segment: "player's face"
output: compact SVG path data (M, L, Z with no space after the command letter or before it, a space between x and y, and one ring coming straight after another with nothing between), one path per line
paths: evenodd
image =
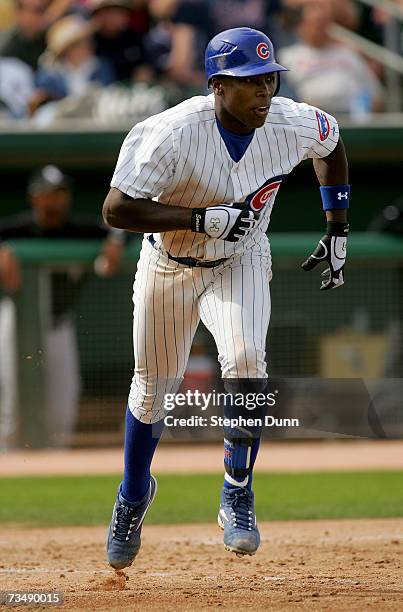
M59 188L48 191L41 192L32 196L32 206L34 210L37 222L42 227L48 229L56 229L62 226L66 219L70 206L71 199L69 191L63 188Z
M267 117L272 99L277 87L278 77L277 73L270 73L262 75L245 77L216 77L212 83L216 99L216 109L217 115L223 126L233 132L242 134L263 126Z

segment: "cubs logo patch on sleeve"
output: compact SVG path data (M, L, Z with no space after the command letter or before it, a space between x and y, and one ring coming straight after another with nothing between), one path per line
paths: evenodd
M246 198L251 208L255 212L260 212L266 204L272 195L277 191L280 186L282 182L282 177L277 177L271 179L254 193Z
M316 116L318 124L318 127L320 139L322 141L326 140L329 135L330 131L330 126L329 121L325 113L323 112L316 111Z

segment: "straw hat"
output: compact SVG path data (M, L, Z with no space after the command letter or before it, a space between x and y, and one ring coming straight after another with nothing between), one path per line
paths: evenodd
M99 11L105 8L123 8L129 10L133 9L133 0L90 0L89 4L89 8L92 14L94 14Z
M70 46L75 43L90 37L94 31L94 27L91 23L76 15L70 15L60 19L53 24L48 31L47 36L47 51L56 58L62 54Z

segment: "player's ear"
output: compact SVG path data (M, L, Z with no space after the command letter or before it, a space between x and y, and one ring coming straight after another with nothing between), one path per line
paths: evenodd
M215 94L220 96L223 95L223 85L221 81L216 77L213 77L210 84L213 89L213 91Z

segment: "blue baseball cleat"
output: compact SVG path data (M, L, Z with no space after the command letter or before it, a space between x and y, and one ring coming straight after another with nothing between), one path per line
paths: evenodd
M258 548L260 543L260 536L256 522L256 516L254 512L254 494L248 490L243 488L237 488L231 489L223 487L221 495L220 508L218 516L218 524L224 531L224 546L226 550L237 553L237 555L254 555Z
M130 566L138 553L141 545L141 535L142 523L149 508L154 499L157 489L157 480L151 475L149 490L143 499L135 504L129 504L123 497L119 488L109 527L107 542L107 558L110 565L117 570Z

